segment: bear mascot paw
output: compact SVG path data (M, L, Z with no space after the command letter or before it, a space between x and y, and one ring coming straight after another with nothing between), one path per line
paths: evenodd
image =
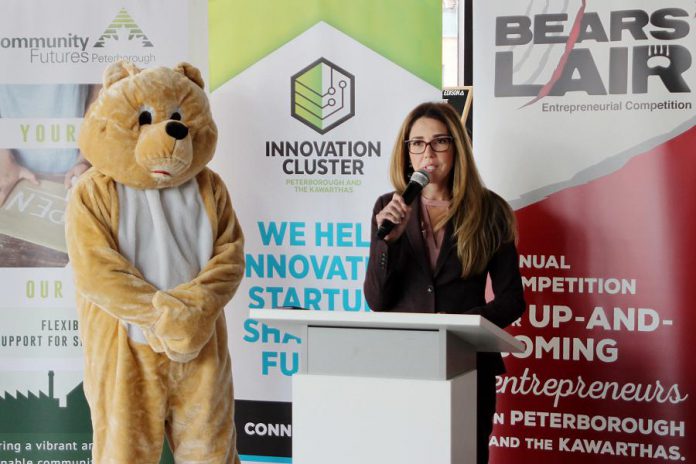
M125 61L107 67L99 97L89 108L80 131L79 147L93 167L79 179L72 191L67 209L66 236L77 289L78 313L85 354L84 389L91 411L94 434L93 459L96 464L158 463L166 435L177 463L238 463L231 367L224 310L237 288L244 273L243 236L226 188L219 176L206 167L216 149L217 133L199 70L188 64L142 70Z

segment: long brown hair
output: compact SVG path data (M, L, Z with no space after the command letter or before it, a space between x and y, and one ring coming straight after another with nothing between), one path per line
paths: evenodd
M423 117L437 120L444 123L453 139L453 152L454 164L449 184L452 199L448 212L435 226L436 230L445 226L452 219L458 257L462 265L462 274L464 278L484 272L489 261L502 244L516 240L516 227L514 214L508 204L496 194L486 189L475 165L470 137L453 107L446 103L427 102L419 105L408 114L401 127L392 153L390 165L390 178L396 192L403 192L406 187L413 170L409 162L409 155L405 142L409 137L414 122Z

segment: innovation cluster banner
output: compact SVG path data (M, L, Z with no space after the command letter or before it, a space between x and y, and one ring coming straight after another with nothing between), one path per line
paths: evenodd
M0 407L0 462L29 464L41 460L74 464L91 463L92 433L88 407L82 390L83 364L72 274L65 249L64 214L71 178L81 173L77 141L81 121L87 106L100 89L103 69L115 61L126 58L141 67L170 66L185 60L207 70L207 2L195 0L112 1L66 0L3 1L0 19L0 213ZM38 182L23 179L15 184L19 172L34 174Z
M276 325L270 326L248 317L250 308L304 308L311 311L369 311L362 290L369 251L371 211L378 196L391 190L388 172L389 160L397 132L407 113L420 102L441 100L441 6L438 2L402 1L296 1L272 3L230 2L226 5L211 5L211 70L216 87L212 94L212 106L221 138L211 167L223 175L245 234L246 274L227 312L234 376L239 450L242 458L254 462L291 462L291 376L299 370L304 341L301 335Z
M526 346L524 352L506 357L507 374L498 378L499 405L492 445L492 462L615 463L692 462L696 457L693 429L696 425L696 382L693 349L696 253L692 241L696 234L696 128L696 73L693 54L696 49L696 4L690 0L650 2L631 0L530 0L522 2L476 2L474 13L475 154L485 182L514 205L519 223L520 266L529 310L510 331Z

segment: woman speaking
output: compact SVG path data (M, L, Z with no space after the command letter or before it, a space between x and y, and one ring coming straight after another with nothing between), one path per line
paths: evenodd
M390 160L390 178L396 192L404 192L413 171L425 171L431 179L409 206L398 193L388 193L378 198L373 211L370 257L364 285L366 299L371 309L377 311L470 314L481 315L498 326L505 327L519 318L525 309L515 241L516 236L514 215L508 204L500 197L484 187L474 163L470 140L455 110L447 103L424 103L413 109L403 122ZM477 357L478 381L477 422L477 463L488 463L488 439L492 430L495 407L495 376L504 372L503 361L499 353L479 353ZM377 230L388 221L395 225L383 239L378 239ZM495 299L487 303L485 299L486 280L489 274Z

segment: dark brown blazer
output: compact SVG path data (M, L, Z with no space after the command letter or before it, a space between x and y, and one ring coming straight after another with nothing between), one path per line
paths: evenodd
M451 223L447 224L443 244L433 272L430 267L421 225L420 210L420 197L413 202L411 214L404 233L396 242L388 243L376 237L377 227L375 217L391 200L393 192L379 197L373 209L370 255L364 285L365 297L370 308L375 311L469 314L481 315L500 327L506 327L520 317L525 309L525 305L516 249L513 242L503 244L491 259L484 273L465 279L461 277L462 267L456 251L456 243L453 239L453 227ZM478 357L479 374L497 375L504 372L504 365L499 353L481 353ZM495 298L488 304L485 300L486 274L490 275Z

